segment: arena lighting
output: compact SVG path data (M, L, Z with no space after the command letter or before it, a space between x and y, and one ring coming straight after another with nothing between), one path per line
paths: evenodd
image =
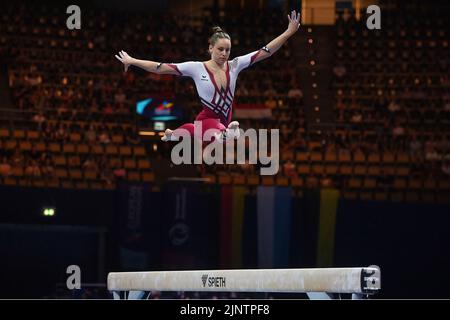
M310 63L313 67L315 65L315 61L313 60L311 60Z
M56 208L52 207L43 207L41 212L43 216L48 217L52 217L54 216L56 212Z
M165 129L165 123L163 122L155 121L154 123L154 127L153 129L157 131L164 131Z
M139 135L146 136L154 136L155 134L155 132L149 131L141 131L140 130Z
M312 44L313 43L313 39L311 37L309 40L308 38L308 43Z

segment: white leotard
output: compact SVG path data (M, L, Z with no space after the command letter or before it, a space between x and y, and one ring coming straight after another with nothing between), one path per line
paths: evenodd
M227 84L225 88L219 88L215 81L213 74L203 62L193 61L178 63L166 64L175 69L180 76L187 76L193 79L202 105L206 108L212 111L227 123L230 123L232 107L238 74L244 69L250 66L254 61L261 51L261 49L242 56L237 57L232 60L227 62L227 71L226 69Z

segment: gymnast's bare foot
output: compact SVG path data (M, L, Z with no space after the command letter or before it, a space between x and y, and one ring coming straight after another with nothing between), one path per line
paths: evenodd
M171 135L172 137L173 130L169 129L166 129L164 135L161 139L162 141L167 142L165 141L170 141L171 139Z
M237 140L240 136L239 123L238 121L232 121L228 126L227 131L229 138Z

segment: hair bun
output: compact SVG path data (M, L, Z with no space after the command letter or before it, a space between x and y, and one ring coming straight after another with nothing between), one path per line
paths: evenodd
M214 33L225 32L218 26L216 26L212 28L213 32Z
M230 36L221 28L218 26L216 26L212 28L213 33L210 37L208 41L209 44L214 46L218 39L226 39L230 40Z

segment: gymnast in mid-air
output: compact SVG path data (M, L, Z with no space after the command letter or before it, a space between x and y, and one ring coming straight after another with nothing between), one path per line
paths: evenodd
M124 64L125 73L130 65L138 67L152 73L184 76L188 76L194 80L203 110L197 116L195 121L200 121L202 126L202 137L197 137L203 140L203 134L208 130L213 129L215 138L225 142L239 137L239 122L232 121L232 107L237 77L242 70L271 56L299 29L300 14L293 10L288 17L288 27L284 32L259 50L229 60L231 48L231 37L219 27L214 27L213 32L209 39L209 51L211 58L207 61L191 61L179 63L166 63L135 59L122 50L115 57ZM194 123L187 123L174 130L166 129L161 141L176 141L187 132L194 138Z

